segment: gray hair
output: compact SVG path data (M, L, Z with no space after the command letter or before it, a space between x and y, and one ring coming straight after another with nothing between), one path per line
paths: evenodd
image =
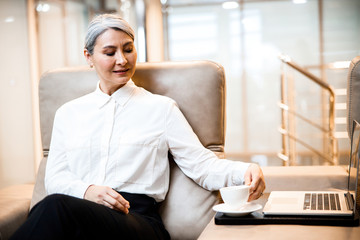
M85 47L92 56L93 53L97 38L108 29L120 30L128 34L134 41L135 32L127 22L117 15L113 14L103 14L97 16L90 22L85 39Z

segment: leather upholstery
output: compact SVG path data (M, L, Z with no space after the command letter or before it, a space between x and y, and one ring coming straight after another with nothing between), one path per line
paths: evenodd
M133 80L135 84L157 94L165 95L175 100L204 146L214 151L219 155L223 155L225 136L225 77L223 68L215 63L207 61L187 62L138 63ZM218 200L216 192L210 192L200 187L190 179L186 177L174 163L170 155L171 169L170 189L167 196L161 207L160 212L172 239L196 239L214 215L211 208ZM57 109L64 103L70 100L94 91L98 81L95 71L84 67L76 67L51 71L42 76L39 87L41 132L43 149L48 150L50 142L54 115ZM44 179L46 160L46 155L40 165L31 204L31 208L45 196Z
M353 58L350 64L348 74L347 96L347 114L348 112L347 121L348 119L347 125L347 129L350 137L352 126L353 121L354 119L358 121L360 124L360 56L356 56L358 57Z
M22 185L16 185L5 188L0 190L0 239L3 240L8 239L16 230L27 218L30 201L34 186L31 184L26 184Z

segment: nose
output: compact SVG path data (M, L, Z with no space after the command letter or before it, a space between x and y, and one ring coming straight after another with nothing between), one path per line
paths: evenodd
M116 64L123 66L127 63L127 60L123 52L122 51L118 51L116 55Z

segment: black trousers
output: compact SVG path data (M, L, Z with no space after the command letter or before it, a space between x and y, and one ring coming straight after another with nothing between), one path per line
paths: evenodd
M25 223L18 229L10 239L12 240L19 239L23 240L28 239L45 239L49 240L64 239L171 239L163 224L158 211L158 205L154 199L145 195L120 192L123 197L130 202L129 214L125 214L94 202L61 194L56 194L50 195L40 202L30 211L29 216Z

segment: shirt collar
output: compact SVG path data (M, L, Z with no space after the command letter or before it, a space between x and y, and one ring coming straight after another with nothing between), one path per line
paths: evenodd
M101 91L100 86L100 82L98 82L97 87L95 91L95 95L97 96L97 104L98 108L101 108L107 104L112 99L118 104L122 106L124 106L130 98L135 90L136 86L132 80L130 79L124 86L120 88L116 91L110 96L107 94Z

